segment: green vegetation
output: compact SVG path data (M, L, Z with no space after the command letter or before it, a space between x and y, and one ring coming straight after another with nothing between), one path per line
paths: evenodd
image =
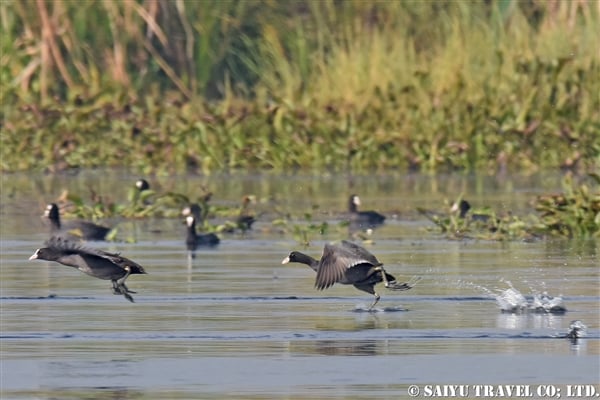
M192 170L206 172L229 169L348 169L363 171L390 169L493 171L504 170L526 171L560 167L580 172L600 169L600 70L598 2L532 1L500 0L485 2L453 1L271 1L267 0L121 1L11 0L0 3L0 73L1 81L0 170L9 171L38 169L59 170L76 167L116 166L162 174Z
M263 168L285 170L290 168L371 170L397 168L437 171L458 169L493 171L504 169L523 171L560 167L588 172L600 166L600 63L599 10L596 2L528 1L501 0L488 2L316 1L285 2L229 0L135 2L91 1L86 2L21 0L0 3L2 105L0 164L3 171L38 169L57 170L74 167L119 166L146 172L169 173L176 171Z
M563 193L541 196L534 202L540 216L489 215L485 223L453 212L429 217L447 236L527 240L548 235L597 236L600 224L597 172L600 168L600 9L597 2L552 0L428 1L303 0L291 2L266 0L124 1L13 0L0 2L0 76L1 82L0 169L5 172L27 170L58 171L71 168L122 167L144 173L203 172L242 169L294 169L372 171L395 169L428 171L529 172L550 168L572 171L589 181L566 177ZM209 192L194 200L177 193L132 192L127 204L117 204L92 193L88 202L74 194L66 194L73 215L90 218L180 217L181 208L197 201L206 215L227 221L217 227L204 222L204 230L235 230L240 209L211 206ZM273 221L273 228L292 233L300 243L331 229L343 229L313 222L310 211L301 218L286 216Z
M600 174L590 173L587 177L578 182L568 173L563 180L563 193L539 195L534 201L534 207L541 215L529 215L522 218L511 214L499 216L493 211L487 210L482 214L469 213L461 216L458 207L450 207L446 204L447 213L435 213L418 207L419 213L434 223L441 232L449 238L461 239L466 238L472 238L486 240L520 240L529 241L546 237L561 236L570 238L577 237L600 237ZM459 204L462 198L458 198L454 204Z
M539 196L535 202L536 210L541 213L540 221L535 229L543 233L571 237L593 236L600 237L600 174L589 174L589 183L581 182L573 182L572 176L566 176L563 182L564 193Z

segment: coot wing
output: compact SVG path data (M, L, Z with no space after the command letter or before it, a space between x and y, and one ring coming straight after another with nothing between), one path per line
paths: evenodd
M377 258L363 247L359 246L352 242L344 240L342 240L340 246L340 253L356 259L357 260L365 260L361 262L366 262L375 266L382 265Z
M95 253L97 255L107 259L116 265L124 269L129 268L131 274L144 274L146 273L143 267L135 262L125 257L124 257L117 253L110 253L105 251L99 250L93 250Z
M343 279L348 269L361 264L381 265L374 256L364 249L350 242L343 241L341 245L326 244L318 267L315 285L318 289L324 289L329 287Z
M329 287L342 278L345 271L347 270L348 265L353 261L339 253L339 247L331 244L326 244L324 248L322 256L319 262L315 283L315 287L321 290Z
M131 274L143 274L145 272L142 266L124 257L117 253L111 253L98 249L88 248L67 240L61 237L52 237L46 241L46 246L54 251L63 255L72 255L76 254L84 258L88 258L99 257L107 260L119 267L124 269L128 266Z

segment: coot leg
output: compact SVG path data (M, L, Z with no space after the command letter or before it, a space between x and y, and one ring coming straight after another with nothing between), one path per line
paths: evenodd
M133 297L128 293L137 293L133 291L130 291L124 283L123 281L126 277L126 276L116 281L112 281L113 286L112 290L115 295L121 294L128 300L133 303L134 302Z
M422 277L414 277L408 282L399 283L396 281L390 282L390 285L387 287L392 290L400 290L398 291L408 290L412 288L421 278Z
M117 285L120 287L124 288L126 291L126 292L130 292L129 291L125 285L125 281L128 277L129 276L131 271L129 267L125 267L126 274L121 278L116 281Z
M380 299L380 295L379 294L375 292L374 294L375 298L374 302L371 305L368 309L368 311L371 311L376 304L377 304Z
M122 292L123 296L128 300L133 303L134 303L134 299L133 298L127 291L128 290L126 290Z
M388 280L387 281L386 273L385 269L383 267L379 266L374 268L374 271L378 271L381 272L381 277L382 275L383 282L386 288L391 286L390 285L390 284Z

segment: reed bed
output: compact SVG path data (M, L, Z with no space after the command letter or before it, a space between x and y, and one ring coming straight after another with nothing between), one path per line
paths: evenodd
M184 0L110 1L25 0L0 2L2 105L0 168L4 171L112 166L157 173L235 169L322 169L366 171L393 169L432 171L532 171L550 167L592 172L600 168L600 3L595 1L429 1L302 1Z

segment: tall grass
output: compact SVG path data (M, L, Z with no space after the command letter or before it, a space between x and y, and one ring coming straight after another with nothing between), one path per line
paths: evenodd
M123 1L12 0L0 3L0 76L2 80L2 169L8 170L55 165L125 165L149 168L156 165L166 169L265 168L389 168L490 170L556 167L586 170L600 165L600 44L598 39L600 3L591 1L546 1L436 2L334 0L282 2L265 0ZM32 148L36 157L15 160L15 149ZM99 134L106 139L100 144L90 143L89 138Z

